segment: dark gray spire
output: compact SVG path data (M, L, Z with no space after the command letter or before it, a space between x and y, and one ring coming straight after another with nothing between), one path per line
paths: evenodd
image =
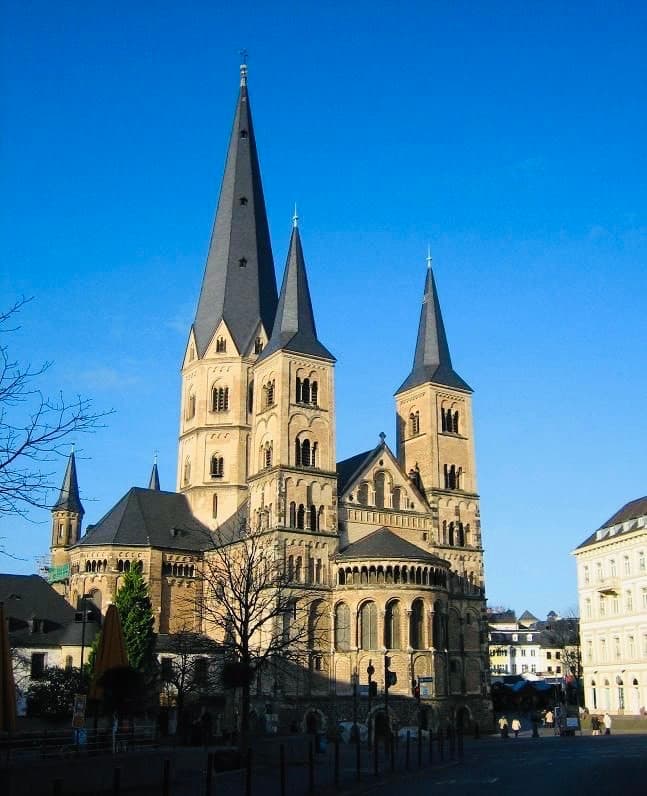
M420 317L416 347L412 371L396 392L396 394L425 383L430 382L472 392L471 388L453 369L434 278L431 266L431 257L429 256L422 307Z
M335 361L334 356L318 341L300 236L295 213L295 218L280 296L271 338L258 359L265 358L276 351L283 350L322 358Z
M267 219L247 88L246 66L241 66L241 84L229 146L221 189L194 326L198 355L203 356L219 323L224 319L240 352L245 354L250 350L260 322L269 336L273 324L277 300L277 288Z
M148 489L158 491L160 491L160 483L157 462L155 459L151 473L149 481Z
M69 457L65 474L58 499L52 508L53 511L63 510L77 513L82 516L84 515L84 510L80 500L77 477L74 452L72 451Z

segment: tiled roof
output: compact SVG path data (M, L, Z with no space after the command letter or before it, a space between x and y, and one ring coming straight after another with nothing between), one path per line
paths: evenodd
M89 527L77 546L116 544L128 546L145 546L158 548L202 551L213 545L211 531L197 519L191 512L187 498L183 494L133 487L98 523Z
M359 540L350 544L336 556L337 560L374 559L406 559L423 560L444 566L448 563L428 551L402 538L388 528L384 527L371 533Z
M641 528L647 528L647 522L641 519L647 517L647 496L626 503L595 531L584 540L576 549L580 549L612 537L630 533Z

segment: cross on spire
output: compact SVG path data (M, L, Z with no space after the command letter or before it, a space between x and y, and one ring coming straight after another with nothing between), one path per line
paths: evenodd
M297 210L297 205L295 201L294 208L294 213L292 219L294 229L298 227L298 222L299 218Z
M247 86L247 63L248 53L247 49L244 48L240 50L241 65L240 66L240 75L241 79L240 86Z

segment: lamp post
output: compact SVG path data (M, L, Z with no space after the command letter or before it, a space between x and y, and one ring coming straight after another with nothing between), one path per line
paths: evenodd
M84 580L83 591L81 598L82 624L81 649L80 656L80 667L81 677L83 677L84 656L85 646L85 640L87 616L87 605L86 600L91 596L85 592L85 582Z
M351 676L353 696L353 729L351 735L351 739L359 743L359 732L357 724L358 722L358 705L357 701L358 695L358 682L359 676L356 667Z
M368 681L368 716L367 720L368 728L368 747L371 748L372 742L372 729L371 718L372 696L372 679L375 672L375 668L372 664L372 659L370 659L367 669Z

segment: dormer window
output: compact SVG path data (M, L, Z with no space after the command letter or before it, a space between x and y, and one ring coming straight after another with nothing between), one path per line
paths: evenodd
M255 354L259 354L262 352L263 348L263 343L262 338L258 337L255 339L254 352Z
M217 339L216 344L216 352L219 353L225 353L226 351L226 342L225 338L221 337Z

